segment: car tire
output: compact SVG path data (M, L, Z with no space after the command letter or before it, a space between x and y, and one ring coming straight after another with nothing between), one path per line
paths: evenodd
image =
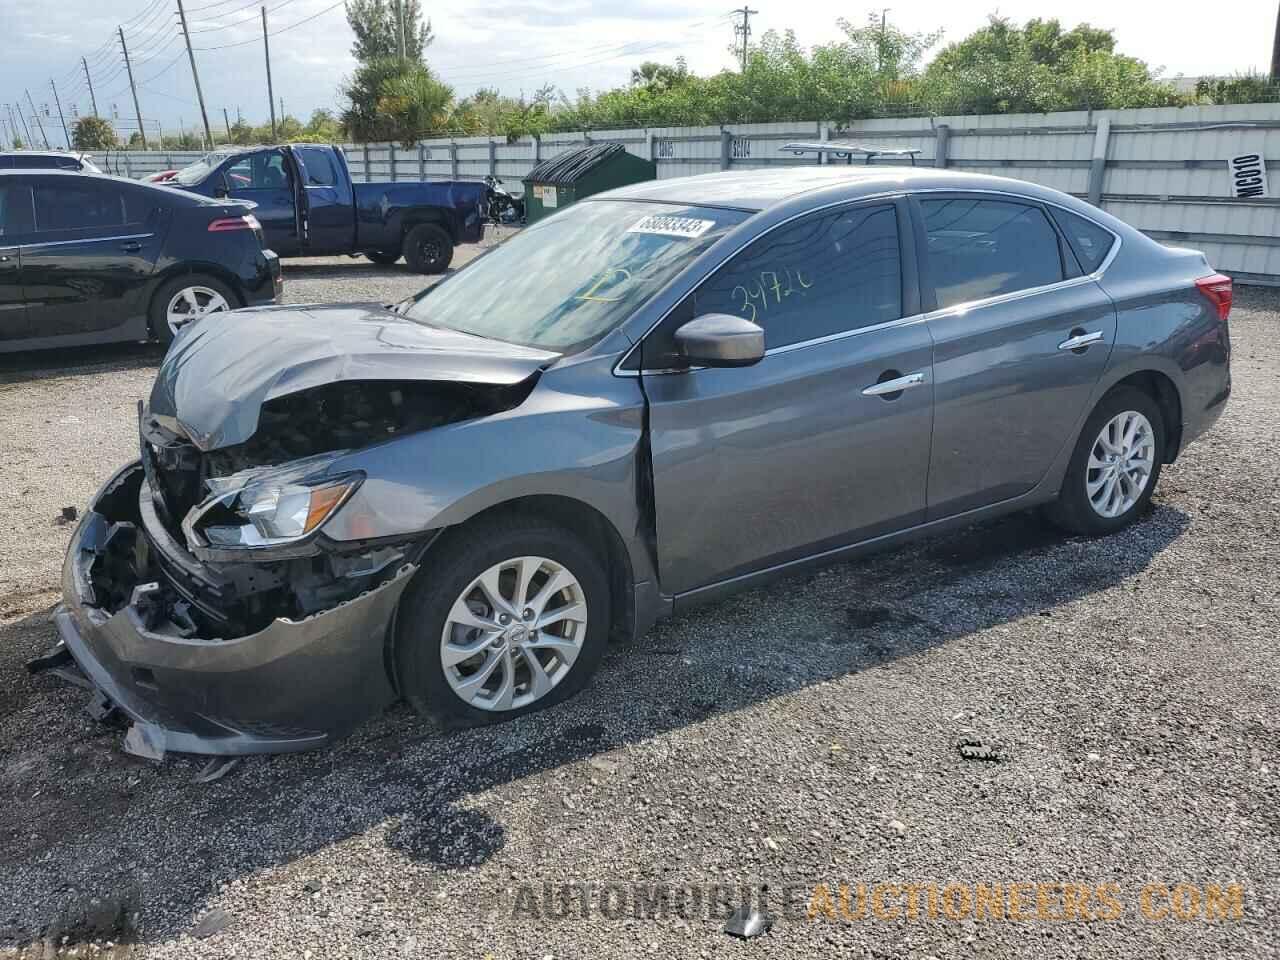
M377 264L384 265L392 265L396 263L401 259L402 253L398 251L365 251L364 254L369 260Z
M153 295L149 311L149 326L153 337L167 348L183 325L208 314L236 309L241 305L239 298L227 284L216 278L205 274L191 273L174 277L162 284ZM175 311L181 309L184 304L195 309L188 311L189 318L184 322L177 322Z
M1119 531L1132 523L1147 507L1160 474L1165 450L1166 427L1159 405L1147 393L1132 387L1118 387L1105 395L1088 418L1077 441L1057 500L1046 508L1046 517L1066 532L1089 536L1101 536Z
M428 274L443 273L448 267L452 259L454 247L452 240L446 230L437 224L421 224L410 229L404 238L403 247L404 256L410 268L419 273Z
M469 526L433 545L401 602L396 619L394 659L398 689L414 710L452 728L501 722L557 704L581 690L596 672L607 645L611 619L609 586L601 559L574 534L541 517L503 517ZM544 621L562 611L585 618ZM501 606L493 604L485 583L499 592ZM516 603L521 574L527 591ZM529 655L539 664L541 677L535 677ZM541 598L542 591L565 585Z

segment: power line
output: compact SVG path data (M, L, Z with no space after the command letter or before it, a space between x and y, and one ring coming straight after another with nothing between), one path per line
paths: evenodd
M259 14L255 13L249 17L219 26L199 28L190 30L191 33L215 32L228 29L248 23L253 22L259 22ZM282 0L267 11L273 13L277 10L295 1L296 0ZM261 4L256 3L252 3L248 5L255 8Z
M311 21L337 8L345 5L346 0L338 0L340 1L296 22L271 32L269 36L275 36ZM201 52L231 48L258 42L258 36L246 40L208 47L194 49Z

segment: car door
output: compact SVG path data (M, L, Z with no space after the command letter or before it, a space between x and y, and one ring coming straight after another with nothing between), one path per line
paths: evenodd
M146 315L145 293L163 238L158 234L159 208L149 199L150 191L95 176L48 175L32 178L35 229L21 246L21 279L27 303L29 329L33 337L88 335L113 330Z
M1042 479L1063 445L1074 440L1071 434L1106 363L1116 335L1116 313L1110 299L1091 277L1083 275L1072 253L1040 203L1008 194L920 194L916 199L925 307L934 309L927 321L934 340L934 435L928 489L929 519L948 516L1027 493Z
M707 278L643 343L641 381L649 403L649 432L662 588L675 594L915 524L923 520L931 427L931 338L919 310L906 204L881 201L849 205L803 216L762 235ZM766 333L766 356L747 368L674 369L672 334L683 321L709 313L737 314L760 324Z
M239 154L226 163L221 171L228 196L256 203L254 214L262 225L264 237L264 246L283 256L294 255L301 251L301 245L291 166L282 147Z
M30 233L34 221L30 186L9 175L0 184L0 347L6 341L22 340L30 336L25 302L20 274L20 244Z
M345 253L353 250L355 242L354 202L349 177L344 170L339 169L340 159L335 154L335 148L319 145L300 145L289 148L296 162L302 186L299 194L304 207L304 220L306 227L305 248L310 254Z

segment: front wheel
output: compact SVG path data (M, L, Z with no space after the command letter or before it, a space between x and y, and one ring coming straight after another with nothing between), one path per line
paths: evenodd
M599 666L606 646L610 622L610 596L600 559L572 533L536 518L506 519L500 522L480 523L432 549L401 603L397 617L396 664L400 690L413 708L450 726L478 725L506 720L558 703L583 688Z
M435 274L444 272L450 264L454 249L452 240L446 230L437 224L421 224L411 229L406 235L403 244L403 253L408 264L416 273Z
M1147 394L1132 387L1121 387L1110 392L1101 400L1085 424L1072 455L1058 500L1047 508L1048 519L1069 532L1093 536L1113 533L1131 524L1148 504L1159 476L1164 456L1166 429L1159 405Z

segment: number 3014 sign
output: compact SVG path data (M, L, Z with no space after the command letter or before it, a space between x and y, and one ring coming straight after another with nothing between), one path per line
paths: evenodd
M1238 199L1264 198L1268 196L1265 162L1261 154L1251 153L1230 158L1227 162L1231 179L1232 196Z

